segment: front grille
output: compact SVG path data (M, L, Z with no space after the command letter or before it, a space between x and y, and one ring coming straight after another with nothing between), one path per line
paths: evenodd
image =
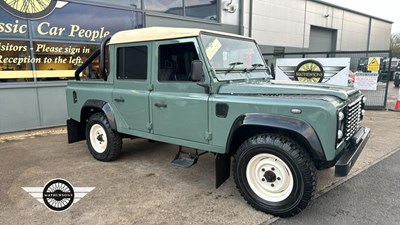
M346 120L345 139L346 141L350 139L358 130L360 127L361 118L362 104L361 98L359 98L359 99L355 101L348 105L347 111L346 114Z

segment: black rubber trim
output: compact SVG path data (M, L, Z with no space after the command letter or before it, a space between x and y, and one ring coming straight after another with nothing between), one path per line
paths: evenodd
M254 125L286 130L294 132L301 136L309 143L310 147L310 151L314 159L322 161L326 161L326 157L324 153L323 149L318 136L314 129L306 122L302 120L285 116L273 115L269 114L257 113L250 113L239 116L231 127L230 133L228 139L226 152L229 153L231 143L236 131L240 128L244 126Z
M82 108L86 108L86 107L90 108L94 108L99 109L104 112L110 124L112 130L117 130L116 122L114 114L110 105L110 104L102 100L91 99L86 101Z

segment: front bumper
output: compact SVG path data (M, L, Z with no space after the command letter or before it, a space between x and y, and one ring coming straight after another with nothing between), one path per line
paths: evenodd
M340 157L336 163L335 166L335 176L339 177L346 176L347 176L349 172L355 163L366 144L370 136L370 128L367 128L363 127L352 137L354 138L350 139L351 143L347 148L343 150L344 152Z

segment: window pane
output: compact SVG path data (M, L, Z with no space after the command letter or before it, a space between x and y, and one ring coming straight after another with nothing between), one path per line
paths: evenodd
M159 58L158 81L190 81L189 77L191 70L191 64L193 60L199 60L198 55L194 43L190 42L185 43L174 44L164 45L159 46Z
M185 0L185 10L186 16L213 20L217 20L217 0Z
M118 48L117 52L118 56L118 62L117 79L132 79L147 80L147 46L137 46L135 47L130 47Z
M161 12L173 14L178 15L183 15L183 1L181 0L147 0L145 1L144 2L146 11L147 10L157 11Z
M31 63L35 61L35 59L32 59L30 55L30 49L29 42L21 41L14 41L0 40L0 82L20 82L33 81L33 76Z
M50 42L34 42L34 53L36 61L36 69L35 74L37 81L48 81L59 80L74 79L74 75L75 71L95 50L99 48L99 45L58 43ZM98 73L98 60L92 64ZM82 76L88 76L89 71L84 71ZM90 71L92 68L89 68Z

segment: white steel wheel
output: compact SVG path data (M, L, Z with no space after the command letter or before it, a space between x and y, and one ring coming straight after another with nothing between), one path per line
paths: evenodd
M97 153L103 153L107 148L108 143L107 134L105 130L102 126L98 124L94 124L90 129L90 141L93 148Z
M293 189L294 181L293 176L289 168L286 163L276 156L271 154L266 153L262 153L254 156L249 162L246 168L246 176L248 183L253 191L261 198L267 201L272 202L279 202L285 200L291 193Z
M243 142L235 154L232 167L234 179L237 187L244 198L250 205L256 209L276 216L285 217L290 217L299 213L306 207L312 198L316 187L316 178L315 173L316 169L310 157L299 144L292 139L278 134L268 133L256 135Z
M101 113L95 113L89 117L86 127L86 132L85 130L87 144L91 154L98 160L107 162L117 159L120 154L122 146L122 136L117 131L112 129L110 124L105 114Z

